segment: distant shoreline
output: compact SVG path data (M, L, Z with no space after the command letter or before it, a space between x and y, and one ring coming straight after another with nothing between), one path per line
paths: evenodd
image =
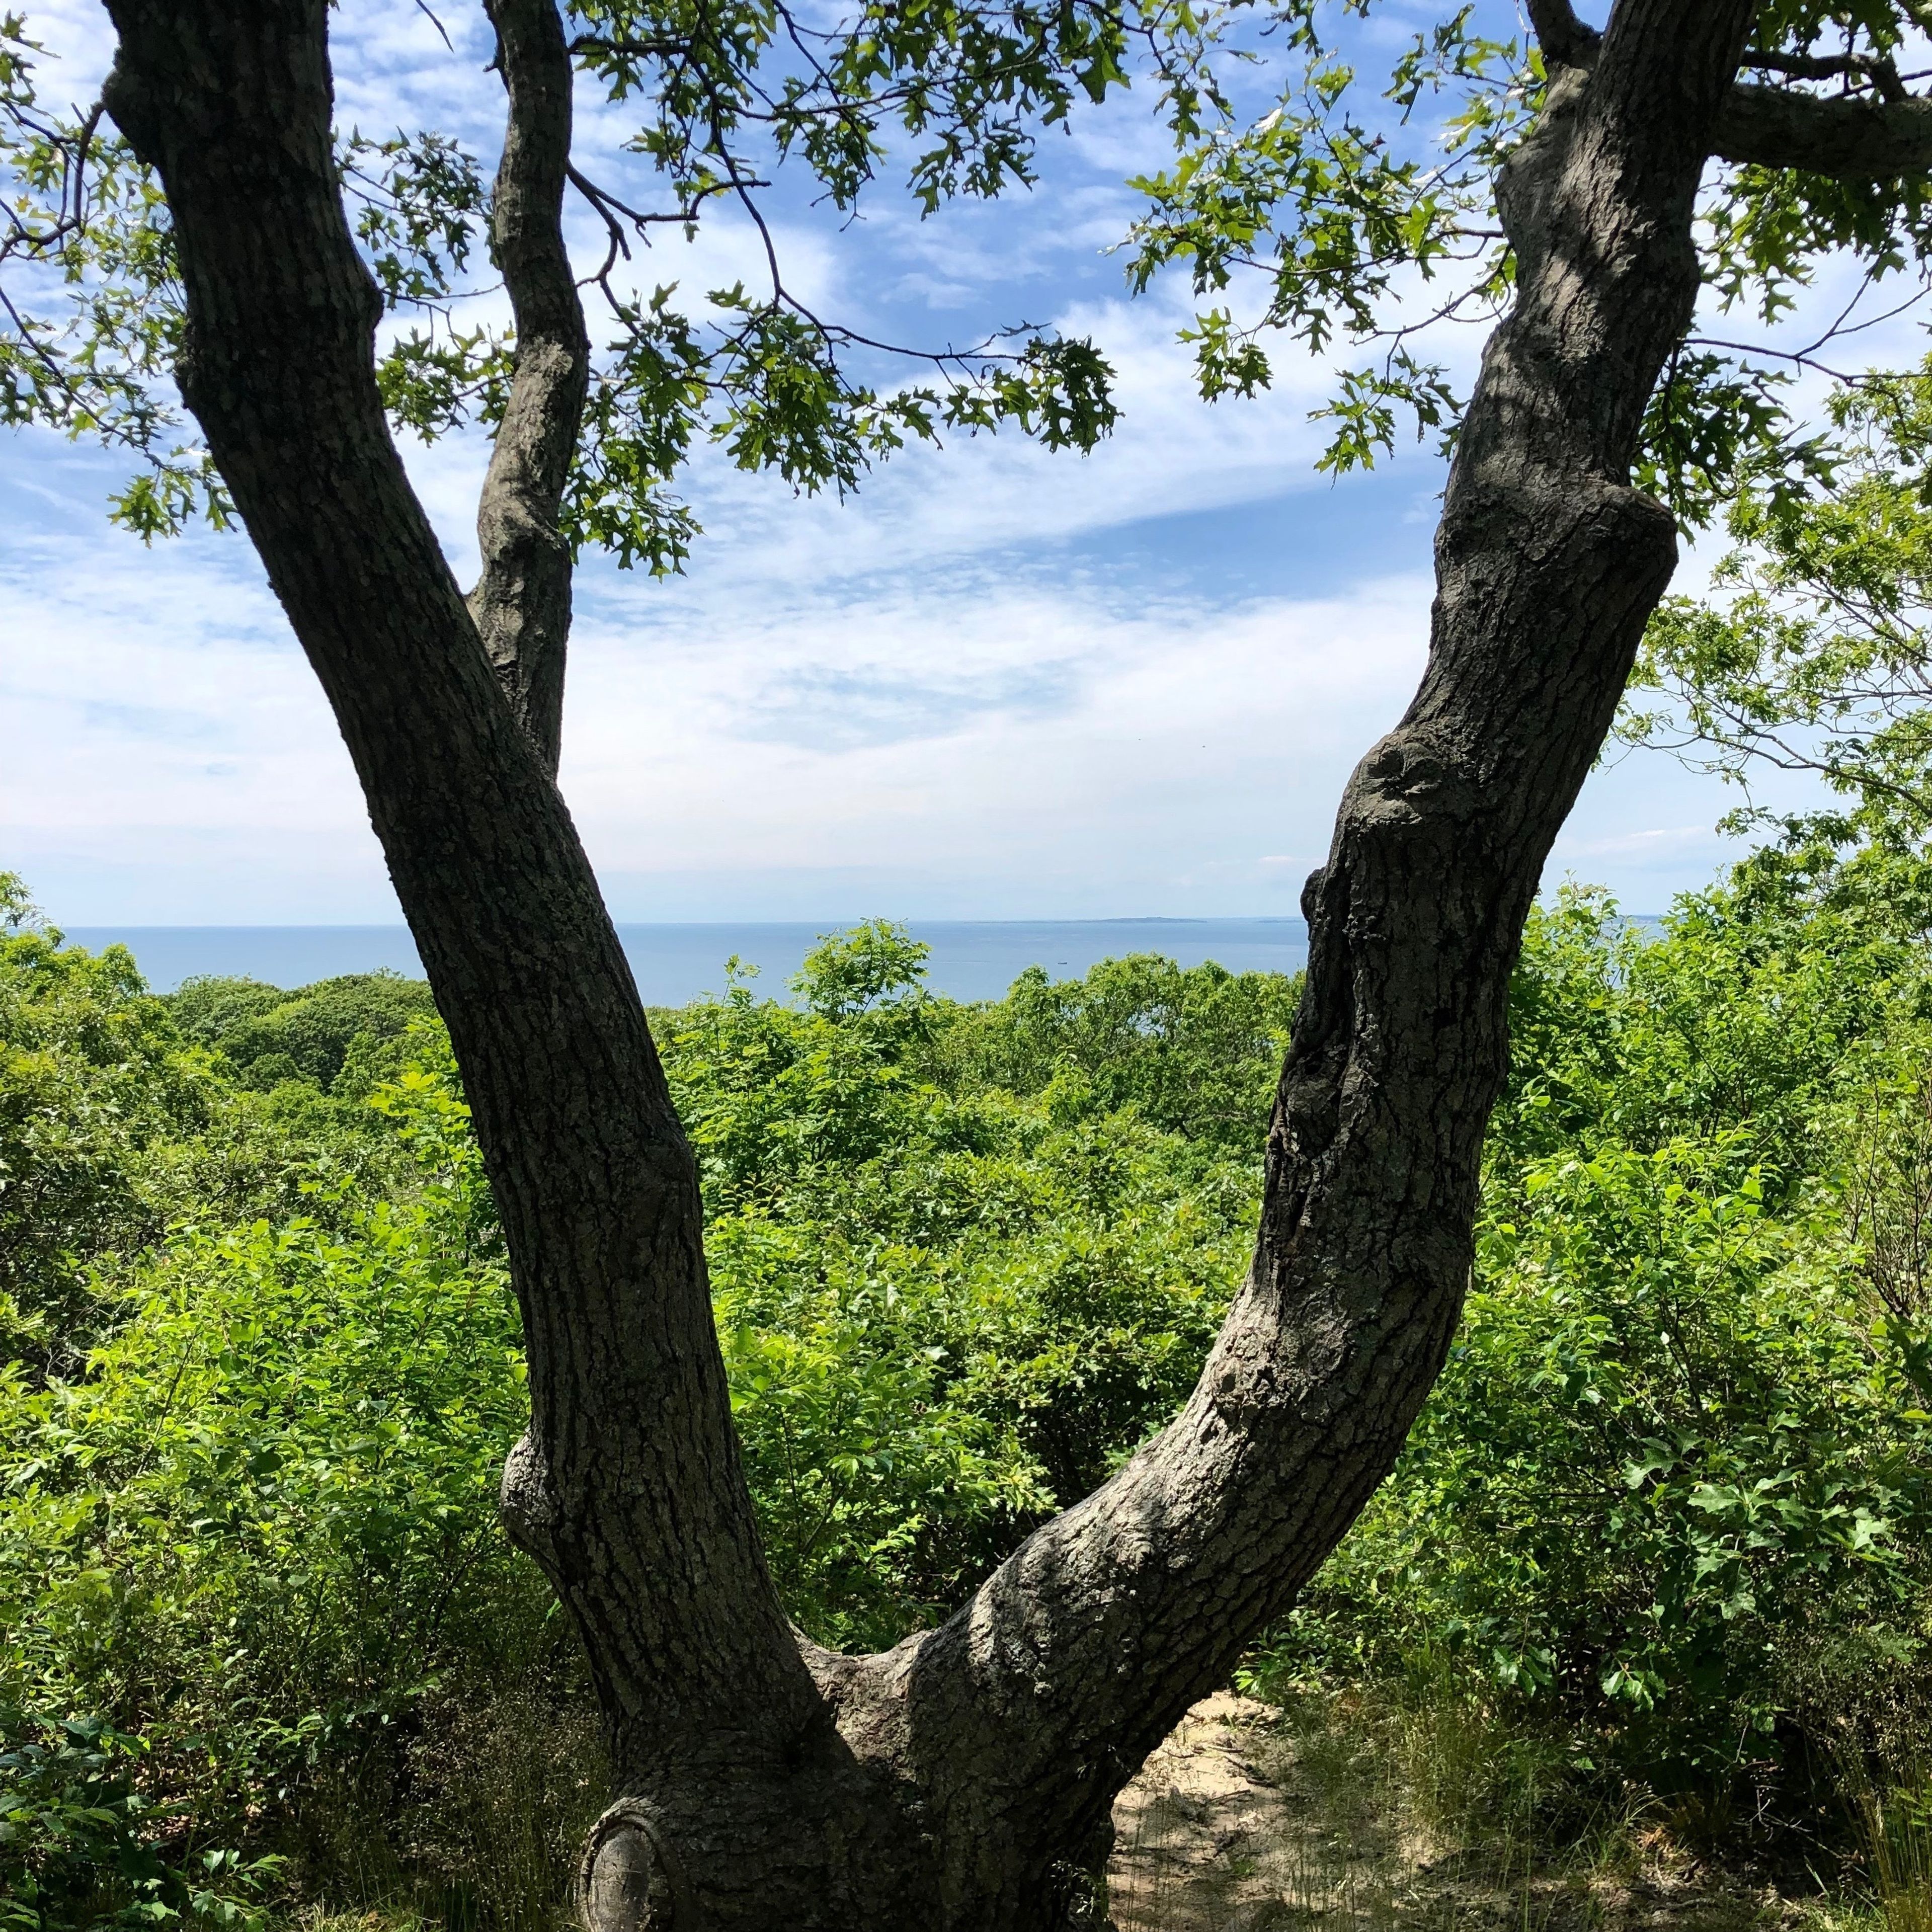
M1124 917L1083 920L906 920L911 933L932 947L927 981L934 992L965 1000L1000 998L1028 968L1039 965L1054 978L1081 976L1102 959L1137 952L1159 952L1188 967L1211 958L1232 971L1296 971L1306 962L1306 925L1300 917L1276 915L1238 918ZM172 991L187 978L210 974L253 978L288 988L348 974L389 970L418 977L423 970L406 927L399 924L358 926L76 926L63 928L68 941L96 950L112 943L127 945L154 991ZM726 988L725 962L734 956L758 969L758 991L777 996L821 934L848 928L856 920L618 922L617 929L647 1004L675 1006Z

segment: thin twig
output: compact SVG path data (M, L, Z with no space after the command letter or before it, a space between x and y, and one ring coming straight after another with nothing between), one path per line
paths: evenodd
M435 28L447 49L453 52L454 50L449 35L440 20L427 3L427 0L415 0L415 4Z

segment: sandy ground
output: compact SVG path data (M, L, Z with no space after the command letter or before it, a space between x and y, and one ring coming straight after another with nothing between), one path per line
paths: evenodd
M1653 1874L1530 1876L1483 1867L1418 1839L1366 1807L1338 1820L1332 1798L1298 1773L1291 1739L1270 1708L1227 1692L1197 1705L1116 1803L1117 1849L1109 1876L1110 1906L1118 1932L1284 1932L1287 1928L1373 1932L1734 1932L1794 1925L1802 1915L1778 1897Z

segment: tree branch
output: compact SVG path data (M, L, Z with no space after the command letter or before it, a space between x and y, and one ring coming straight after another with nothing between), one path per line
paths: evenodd
M1738 82L1732 86L1718 117L1712 152L1724 160L1851 178L1886 180L1932 172L1932 101L1916 96L1889 100L1846 98L1827 98L1756 83Z
M1888 57L1850 53L1827 56L1805 56L1750 49L1740 64L1746 68L1780 74L1794 79L1816 80L1841 78L1870 82L1888 102L1910 98L1894 62Z
M1580 20L1568 0L1528 0L1528 13L1548 69L1592 65L1602 45L1602 34Z
M492 252L512 301L516 333L516 365L508 405L496 440L477 516L483 571L467 602L490 661L518 718L553 775L558 764L572 572L569 548L558 528L558 514L576 448L587 390L590 352L586 328L561 224L572 136L572 63L555 0L486 0L508 101L508 122L492 207Z

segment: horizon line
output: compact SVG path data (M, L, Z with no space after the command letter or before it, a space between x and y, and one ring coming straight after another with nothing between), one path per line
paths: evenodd
M895 924L935 926L1126 925L1240 923L1306 926L1302 915L1228 913L1174 915L1131 914L1087 916L1046 915L996 916L890 915L874 913L851 916L818 916L783 919L763 917L720 917L686 920L642 920L613 916L614 926L664 928L743 926L849 928L882 917ZM88 920L68 923L51 917L47 922L64 932L407 932L406 921L140 922L130 920Z

